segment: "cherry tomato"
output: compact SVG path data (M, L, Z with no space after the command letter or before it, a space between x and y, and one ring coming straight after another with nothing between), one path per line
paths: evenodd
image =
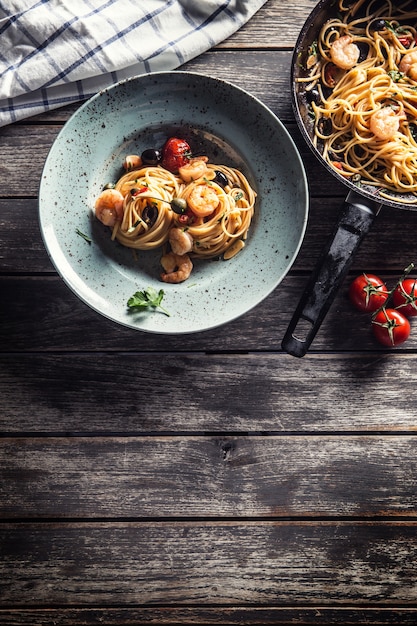
M406 48L408 49L410 46L412 41L412 37L411 32L410 34L398 37L399 42Z
M417 278L406 278L399 283L392 294L393 304L399 310L407 317L417 316Z
M336 84L337 75L338 71L337 66L332 63L327 63L326 68L325 66L324 76L326 84L331 88L333 88Z
M177 172L179 168L185 165L189 160L191 156L191 149L189 145L185 140L174 137L170 137L165 144L162 150L162 166L166 169L173 173Z
M385 283L378 277L376 275L363 273L354 279L351 284L349 290L349 296L350 300L355 307L361 311L366 312L374 312L379 308L384 305L388 297L389 293Z
M372 320L372 326L373 332L377 340L382 344L386 346L392 347L400 344L407 340L410 334L411 330L410 324L407 318L400 312L396 309L390 308L383 308L375 314L375 316Z

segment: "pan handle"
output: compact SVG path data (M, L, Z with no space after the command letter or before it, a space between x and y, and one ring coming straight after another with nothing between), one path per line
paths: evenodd
M337 292L347 273L359 245L370 230L377 215L382 205L351 191L347 197L334 231L327 243L309 280L282 341L282 348L291 355L301 357L305 355L313 340Z

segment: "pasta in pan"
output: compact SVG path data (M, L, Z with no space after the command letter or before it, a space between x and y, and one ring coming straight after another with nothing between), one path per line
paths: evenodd
M322 27L317 40L310 46L306 61L306 75L297 80L305 83L306 94L314 116L314 131L313 142L330 166L355 184L365 183L378 188L381 196L392 197L392 191L407 195L409 203L417 202L417 11L415 0L392 1L388 0L338 0L339 16L326 22Z
M108 185L96 199L95 214L106 225L112 228L112 238L127 247L138 250L162 249L161 263L164 270L161 275L162 281L176 283L187 279L192 270L192 258L203 258L208 259L221 256L227 261L244 247L254 212L256 193L242 172L235 168L209 163L207 157L192 157L190 152L169 170L164 165L170 161L160 157L158 164L148 165L141 156L133 155L126 158L125 167L128 171L119 178L114 185Z

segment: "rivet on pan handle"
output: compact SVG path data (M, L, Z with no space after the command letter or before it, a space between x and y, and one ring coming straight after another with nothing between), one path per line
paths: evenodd
M359 245L370 230L382 204L365 199L354 192L350 192L343 206L342 211L333 233L329 239L308 282L282 341L282 349L292 355L298 357L304 356L308 350L337 292L347 273Z

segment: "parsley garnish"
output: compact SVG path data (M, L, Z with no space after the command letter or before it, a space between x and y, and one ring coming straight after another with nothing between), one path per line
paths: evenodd
M127 305L130 310L137 311L142 311L146 310L150 307L155 308L159 308L168 316L170 316L169 312L161 306L161 302L163 298L165 293L163 289L160 289L158 293L154 288L150 287L142 291L137 291L133 296L129 298Z
M76 234L82 237L87 243L91 245L92 241L92 239L82 232L77 228L76 230Z
M394 82L398 82L403 78L404 74L397 70L392 70L388 71L388 74Z
M318 51L318 41L316 40L314 40L308 49L308 55L315 56L317 55Z

